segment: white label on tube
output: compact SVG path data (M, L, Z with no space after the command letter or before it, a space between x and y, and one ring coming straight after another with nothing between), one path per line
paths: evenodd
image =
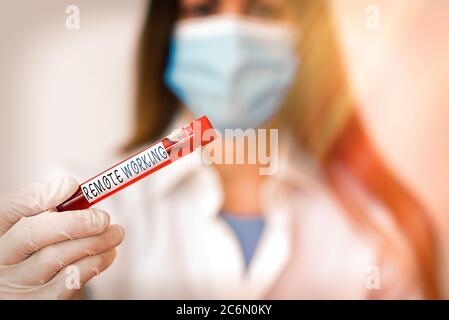
M88 181L81 185L82 192L89 203L91 203L98 199L103 197L126 183L135 179L165 162L171 159L161 141L154 145L103 173Z

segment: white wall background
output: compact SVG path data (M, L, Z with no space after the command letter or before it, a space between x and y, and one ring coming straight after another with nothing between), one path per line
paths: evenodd
M91 157L99 157L126 141L131 123L133 53L145 6L145 0L122 1L118 0L75 1L47 0L34 1L18 0L0 0L0 143L1 147L0 192L12 190L37 179L45 179L58 163L84 163ZM335 12L342 38L343 48L354 86L361 102L362 111L373 139L387 160L403 179L407 181L432 210L440 228L440 241L447 254L449 249L449 170L449 129L447 125L449 118L449 42L447 38L449 27L449 1L443 0L334 0ZM77 4L81 11L81 30L68 30L65 26L65 10L68 4ZM381 11L381 27L379 31L368 30L365 26L366 15L365 10L368 4L378 5ZM443 270L448 270L449 264L446 253Z
M27 1L23 0L13 1L1 0L0 21L0 98L1 112L0 125L2 150L0 192L16 188L33 180L48 178L48 174L54 170L56 164L79 163L87 160L87 155L94 157L114 149L125 141L131 122L131 112L133 79L132 72L134 51L144 11L144 1L63 1L57 0ZM80 7L81 26L80 30L67 30L65 9L70 3Z

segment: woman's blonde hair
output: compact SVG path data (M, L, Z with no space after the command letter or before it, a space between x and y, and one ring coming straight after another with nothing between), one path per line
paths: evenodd
M333 24L327 0L298 0L290 3L297 16L301 39L299 49L301 65L297 78L285 105L274 121L294 128L301 148L321 163L330 185L357 224L376 230L380 234L384 234L364 212L342 184L340 172L344 170L354 178L370 192L372 196L385 205L410 246L417 266L416 277L427 298L439 298L437 271L436 248L431 225L427 213L419 202L394 176L381 159L370 142L363 128L362 122L356 111L354 101L344 71ZM159 138L180 107L180 103L164 84L164 74L167 63L172 32L178 15L178 0L151 0L140 41L138 53L135 130L127 149L131 149Z

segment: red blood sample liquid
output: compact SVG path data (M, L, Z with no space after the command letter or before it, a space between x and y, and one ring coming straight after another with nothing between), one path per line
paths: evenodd
M206 145L216 139L216 137L213 127L207 117L202 117L181 128L174 131L168 136L110 168L81 184L78 190L68 199L56 208L57 212L65 211L86 209L145 177L163 168L177 160L193 152L196 148Z

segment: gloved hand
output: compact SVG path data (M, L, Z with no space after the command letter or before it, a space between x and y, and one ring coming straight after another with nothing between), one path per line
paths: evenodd
M109 225L110 220L108 214L97 209L63 212L54 212L54 208L73 194L79 186L75 179L68 177L57 178L46 184L37 184L29 186L15 193L0 197L0 299L69 299L76 298L80 288L93 277L103 271L111 265L116 255L115 248L123 240L124 234L122 227L115 225Z

